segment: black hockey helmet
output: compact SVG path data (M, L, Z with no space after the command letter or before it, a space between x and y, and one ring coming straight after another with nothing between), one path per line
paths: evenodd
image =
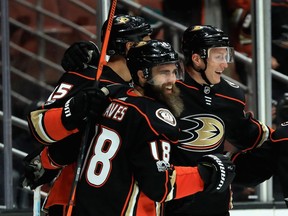
M167 42L160 41L156 40L151 40L149 41L142 41L130 48L127 54L127 65L129 69L134 83L139 84L138 78L137 74L138 70L142 70L146 79L150 80L149 79L151 76L151 68L158 65L164 64L175 63L178 68L178 73L181 78L182 72L179 62L178 55L174 50L171 45Z
M184 55L186 59L186 61L191 59L192 54L197 53L204 59L207 59L208 55L208 50L209 48L218 47L229 47L230 45L229 39L227 35L221 30L217 28L210 25L192 25L185 30L183 34L182 41L182 50Z
M137 42L142 41L145 36L151 35L152 31L151 25L147 23L144 18L138 16L124 15L120 14L122 15L115 15L113 18L113 22L110 35L107 51L107 55L124 55L126 54L126 50L125 46L127 42ZM103 25L102 27L101 34L101 40L103 43L105 34L107 28L108 20L106 20Z

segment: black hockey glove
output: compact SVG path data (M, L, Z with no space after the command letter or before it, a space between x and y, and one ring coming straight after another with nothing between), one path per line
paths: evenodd
M23 159L24 167L24 177L22 177L23 181L22 182L22 187L28 187L32 190L39 186L44 184L49 183L58 175L59 171L59 169L52 170L48 169L44 169L41 164L40 155L35 155L35 151L34 153L29 154Z
M205 184L205 186L204 191L212 193L217 192L223 192L229 187L233 180L235 176L235 166L230 159L226 156L222 154L213 154L215 155L209 154L211 155L204 155L198 162L198 168L200 175L203 180Z
M89 87L84 89L77 94L66 102L63 109L61 117L62 122L64 126L67 130L71 130L82 127L84 121L89 115L93 118L100 116L109 104L109 100L107 96L109 93L108 89L104 87L100 89L97 87Z
M61 62L61 65L65 71L75 71L79 72L79 71L88 67L89 66L97 67L99 62L100 54L98 47L92 42L90 41L80 41L82 42L77 42L71 45L65 52Z

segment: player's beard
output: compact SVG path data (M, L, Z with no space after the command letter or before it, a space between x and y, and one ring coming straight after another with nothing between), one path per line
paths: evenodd
M175 85L173 85L172 89L172 93L167 94L166 92L165 94L165 86L160 86L162 87L152 85L148 83L146 83L144 87L145 96L151 97L154 98L162 103L164 103L169 109L175 117L179 117L182 112L184 108L184 106L182 98L180 96L180 89Z

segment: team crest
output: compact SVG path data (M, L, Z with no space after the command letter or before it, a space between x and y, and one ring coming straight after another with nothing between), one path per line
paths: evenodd
M198 25L196 25L196 27L195 25L191 31L197 31L203 29L203 27Z
M130 19L124 16L120 16L122 17L118 17L116 21L118 22L115 24L124 24L128 22L129 20Z
M137 47L141 47L146 44L148 43L145 41L141 41L139 42L134 46Z
M181 130L179 142L180 142L179 148L189 151L200 152L204 152L213 150L219 147L224 140L224 136L225 126L223 120L218 117L214 115L206 114L200 114L196 115L192 115L181 118L179 122Z
M176 126L176 120L172 113L169 110L161 108L156 111L156 116L161 120L171 125L172 126Z

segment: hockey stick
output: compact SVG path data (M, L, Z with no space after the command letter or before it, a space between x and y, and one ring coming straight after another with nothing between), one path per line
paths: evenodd
M40 216L41 202L41 186L39 186L34 189L33 200L33 216Z
M79 181L82 167L82 165L84 161L86 150L89 144L88 145L89 129L90 131L92 121L88 118L87 117L86 127L83 135L83 139L80 148L76 166L76 172L74 178L73 184L71 190L70 198L68 203L68 207L66 216L71 216L72 214L73 207L75 200L76 191L77 185ZM117 0L112 0L110 7L108 20L107 27L105 34L104 39L101 50L100 61L99 59L98 69L96 70L95 81L95 85L97 86L101 75L102 73L104 64L106 64L106 53L113 21L113 19L117 4ZM107 95L110 92L106 92Z

